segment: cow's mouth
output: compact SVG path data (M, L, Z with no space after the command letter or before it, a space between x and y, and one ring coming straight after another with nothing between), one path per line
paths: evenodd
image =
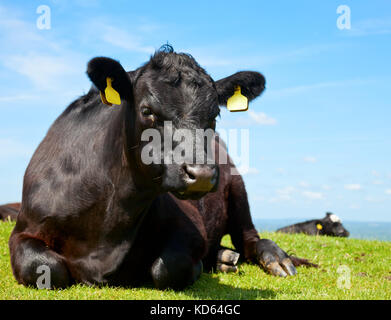
M182 191L184 192L178 191L172 191L171 193L177 198L183 200L190 200L188 199L194 200L198 200L207 194L209 192L202 191L204 192L190 192Z

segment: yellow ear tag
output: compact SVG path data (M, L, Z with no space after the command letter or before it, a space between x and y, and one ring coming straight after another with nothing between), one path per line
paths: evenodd
M321 224L317 224L316 226L318 230L322 230L323 228Z
M107 101L104 92L103 94L101 90L100 92L100 96L103 103L109 106L112 106L112 104Z
M246 97L241 94L241 90L240 86L236 86L235 88L234 95L230 97L227 101L227 109L232 112L247 111L248 107L248 101L247 97Z
M121 104L121 101L119 93L112 87L111 82L112 84L112 79L108 77L106 78L107 84L107 88L106 86L104 97L105 95L105 100L109 103L119 105ZM102 98L102 93L101 96Z

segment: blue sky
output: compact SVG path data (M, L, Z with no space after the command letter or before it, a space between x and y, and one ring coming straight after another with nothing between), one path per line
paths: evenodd
M23 174L31 156L51 124L67 105L91 88L85 73L86 62L94 56L105 55L119 60L127 70L136 68L148 59L152 52L168 41L176 50L191 53L215 80L241 70L257 70L265 75L268 84L264 94L250 105L250 111L245 113L230 113L223 109L217 129L248 128L250 136L250 172L244 176L248 192L253 218L306 218L321 217L329 210L346 220L391 221L391 98L391 1L241 1L111 1L13 1L0 2L0 203L21 200ZM341 30L336 26L338 5L349 5L351 12L351 30ZM48 5L51 10L51 29L42 31L36 27L39 5Z

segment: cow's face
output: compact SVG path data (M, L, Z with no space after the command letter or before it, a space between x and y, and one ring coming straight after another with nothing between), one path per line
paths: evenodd
M327 213L325 218L323 219L321 223L323 227L323 232L327 235L341 237L349 237L349 233L344 227L339 217L334 214L330 213Z
M236 86L241 86L242 92L250 101L264 90L265 81L262 75L256 72L240 72L216 82L189 55L158 51L143 67L125 75L119 63L109 58L96 58L90 61L87 73L100 91L104 91L106 84L104 80L108 77L113 77L113 86L128 103L125 107L130 111L126 113L128 132L128 148L131 152L145 183L151 183L162 192L171 192L180 199L197 199L217 188L219 173L218 166L213 160L214 155L212 150L213 136L220 105L226 105L227 100L234 92ZM105 70L104 74L98 70ZM110 68L119 74L113 73Z

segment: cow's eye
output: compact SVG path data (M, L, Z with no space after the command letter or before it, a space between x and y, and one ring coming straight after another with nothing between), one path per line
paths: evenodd
M145 117L149 117L153 115L153 112L151 108L147 107L143 107L141 110L141 114Z

